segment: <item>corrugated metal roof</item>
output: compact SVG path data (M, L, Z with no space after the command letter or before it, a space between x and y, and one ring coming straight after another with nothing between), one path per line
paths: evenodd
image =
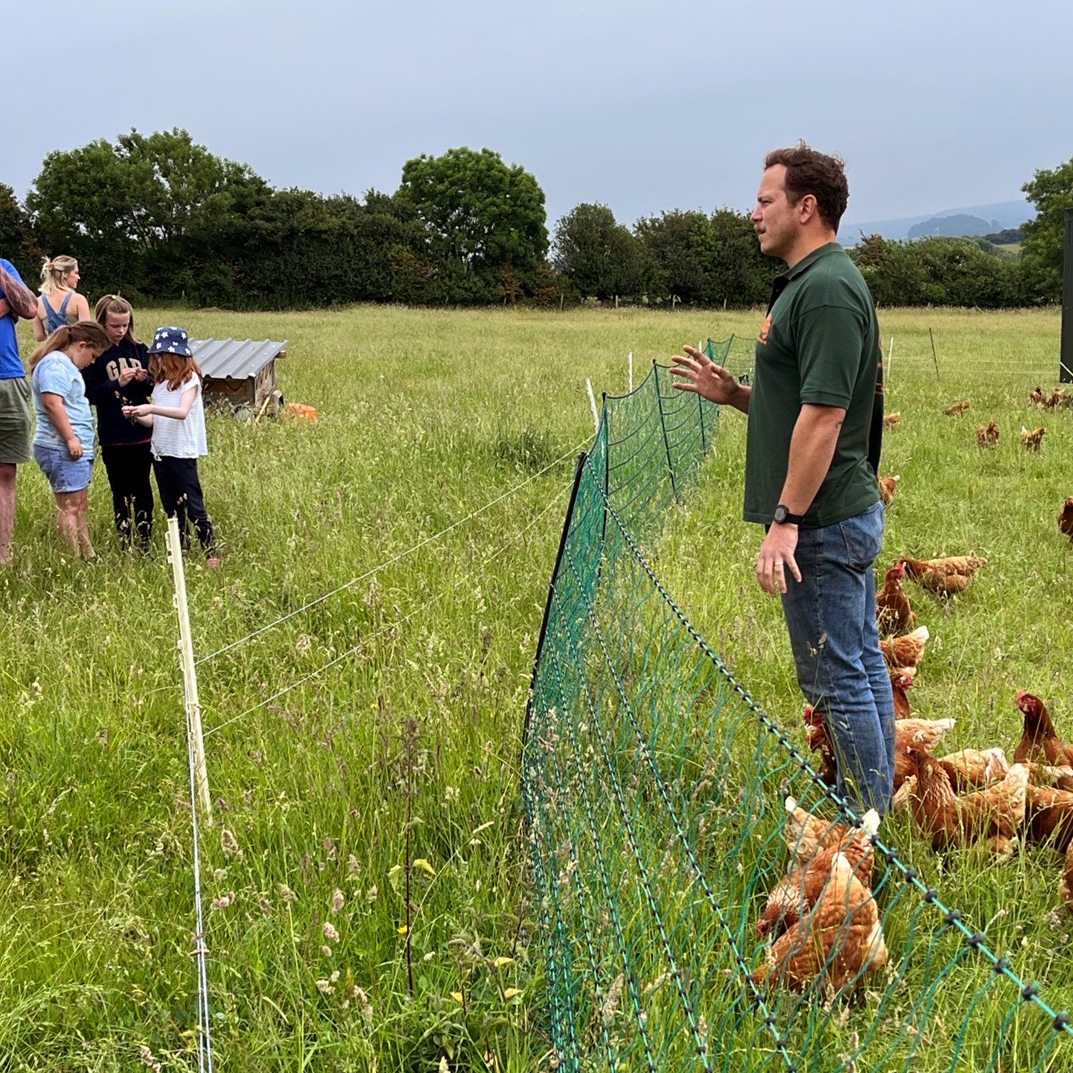
M255 376L287 347L287 341L277 342L269 340L253 341L249 339L237 340L229 338L225 340L207 339L202 340L190 339L191 351L206 378L246 379Z

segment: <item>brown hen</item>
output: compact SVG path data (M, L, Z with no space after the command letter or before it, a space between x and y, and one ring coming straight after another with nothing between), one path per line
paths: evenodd
M827 731L826 720L823 711L811 705L806 705L802 716L806 727L806 737L810 750L820 753L820 769L818 773L822 781L828 786L835 786L837 777L837 762L832 741Z
M888 666L893 669L915 669L922 658L930 634L927 626L921 626L910 633L880 640L880 647Z
M901 588L901 582L904 575L904 569L900 562L886 572L884 587L876 594L877 624L881 633L892 634L903 632L911 627L916 620L916 616L913 612L908 598Z
M890 504L894 497L897 484L901 479L900 475L881 477L878 482L881 500L885 504Z
M996 421L992 420L987 426L978 426L976 430L976 438L978 446L983 447L991 447L996 445L999 439L999 429Z
M883 425L888 428L899 428L901 423L901 416L900 412L892 412L892 413L885 415L883 419Z
M943 410L943 414L947 416L956 416L961 414L971 408L971 402L967 398L958 402L952 404Z
M1022 426L1020 433L1020 437L1022 444L1027 450L1040 451L1042 437L1047 431L1045 427L1040 427L1030 431L1026 427Z
M787 819L783 828L783 838L791 858L787 871L788 875L796 870L807 866L823 852L845 851L856 864L860 859L856 847L869 847L876 828L862 818L861 825L853 825L838 821L827 820L813 815L800 806L793 797L786 797L785 802ZM879 816L870 809L865 818L875 815L876 826Z
M899 721L911 718L911 709L906 692L914 684L915 668L888 668L891 683L895 718Z
M1014 764L1001 782L970 794L958 796L954 793L949 776L937 759L924 751L911 749L908 756L917 779L910 797L911 812L915 823L931 836L933 849L939 849L949 845L964 845L983 837L993 852L1002 857L1012 856L1014 838L1025 818L1029 769L1024 764Z
M1046 706L1040 698L1023 690L1017 690L1017 705L1024 717L1022 737L1014 753L1015 762L1020 763L1033 760L1038 761L1045 760L1049 765L1073 766L1073 745L1062 740L1055 729Z
M807 864L794 868L776 884L770 893L765 907L757 922L757 934L776 937L796 922L817 903L829 878L835 853L843 853L859 881L866 885L870 884L873 856L872 844L880 822L878 812L872 808L862 817L860 829L850 828L852 833L827 846L821 846Z
M838 991L882 966L889 959L877 907L869 889L854 876L852 866L843 853L835 853L828 879L814 907L767 948L764 962L752 975L758 986L782 986L799 993L821 979L830 990Z
M939 595L948 595L964 591L981 566L986 564L987 559L971 554L966 556L954 556L925 560L904 557L898 561L903 567L906 576L916 581L925 589Z
M955 720L951 718L936 720L927 720L916 718L906 718L895 722L895 754L894 791L898 789L906 777L914 773L914 765L910 756L910 751L925 752L930 756L935 746L946 732L954 727Z
M1028 783L1025 822L1026 836L1029 841L1051 845L1057 851L1065 853L1073 837L1073 793L1056 788L1037 786Z
M1057 520L1060 531L1071 539L1073 543L1073 497L1067 497Z
M984 750L966 749L938 758L938 762L947 773L953 790L958 793L985 786L1002 779L1008 774L1010 765L1000 747ZM916 786L916 775L907 774L892 797L891 808L897 811L907 808Z

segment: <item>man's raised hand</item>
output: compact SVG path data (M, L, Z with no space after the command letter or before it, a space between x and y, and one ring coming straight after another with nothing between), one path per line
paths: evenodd
M673 355L670 372L679 379L673 383L673 388L694 392L714 403L734 405L746 411L748 391L742 387L728 369L717 364L695 347L684 345L685 355Z

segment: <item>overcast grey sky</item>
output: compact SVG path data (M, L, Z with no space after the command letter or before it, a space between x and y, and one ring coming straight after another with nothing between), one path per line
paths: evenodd
M905 0L884 4L838 0L615 0L518 2L401 0L373 5L345 0L180 0L173 5L115 0L105 5L55 0L24 20L21 39L6 19L4 80L13 94L0 129L0 178L24 198L46 154L128 131L183 128L214 154L245 162L273 185L361 195L370 188L394 192L405 160L457 146L490 147L534 173L546 193L549 228L578 202L603 201L623 223L670 208L752 208L762 157L769 148L801 139L847 158L852 194L846 221L876 220L1014 200L1036 169L1054 167L1073 157L1073 5L1066 0Z

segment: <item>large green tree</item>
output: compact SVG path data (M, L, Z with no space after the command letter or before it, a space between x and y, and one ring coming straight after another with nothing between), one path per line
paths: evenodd
M561 218L556 226L554 266L560 275L568 279L580 297L593 297L604 299L616 296L635 296L641 294L645 287L644 254L641 244L627 228L617 223L613 211L605 205L582 203Z
M1024 236L1022 254L1026 261L1037 272L1037 283L1044 296L1055 301L1060 299L1062 287L1064 231L1064 211L1073 207L1073 158L1056 168L1037 170L1032 180L1024 184L1022 189L1036 209L1037 216L1023 226Z
M478 303L510 298L519 293L530 293L548 246L544 194L535 177L519 165L506 165L499 154L487 148L477 151L464 147L449 150L439 157L422 156L405 162L397 198L401 211L411 211L422 226L433 274L428 283L429 297L449 301Z
M638 221L636 232L653 267L649 288L659 294L675 295L683 301L706 306L751 306L767 301L772 278L780 268L780 263L761 254L750 217L724 208L708 216L700 211L672 211Z
M635 233L648 256L652 269L650 285L653 292L663 296L674 295L683 302L698 303L706 300L708 292L708 279L715 256L714 241L709 219L702 211L664 211L659 217L640 218L635 227Z
M25 281L32 285L37 277L39 251L34 243L31 223L28 215L18 201L11 187L0 182L0 256L14 263L19 270Z
M97 289L147 290L157 296L171 297L179 277L178 262L190 256L182 241L201 219L206 226L235 211L235 203L264 193L268 186L245 165L214 156L181 129L144 135L134 130L117 138L114 144L102 139L76 149L49 153L27 199L38 242L52 254L71 253L83 263L83 273Z

